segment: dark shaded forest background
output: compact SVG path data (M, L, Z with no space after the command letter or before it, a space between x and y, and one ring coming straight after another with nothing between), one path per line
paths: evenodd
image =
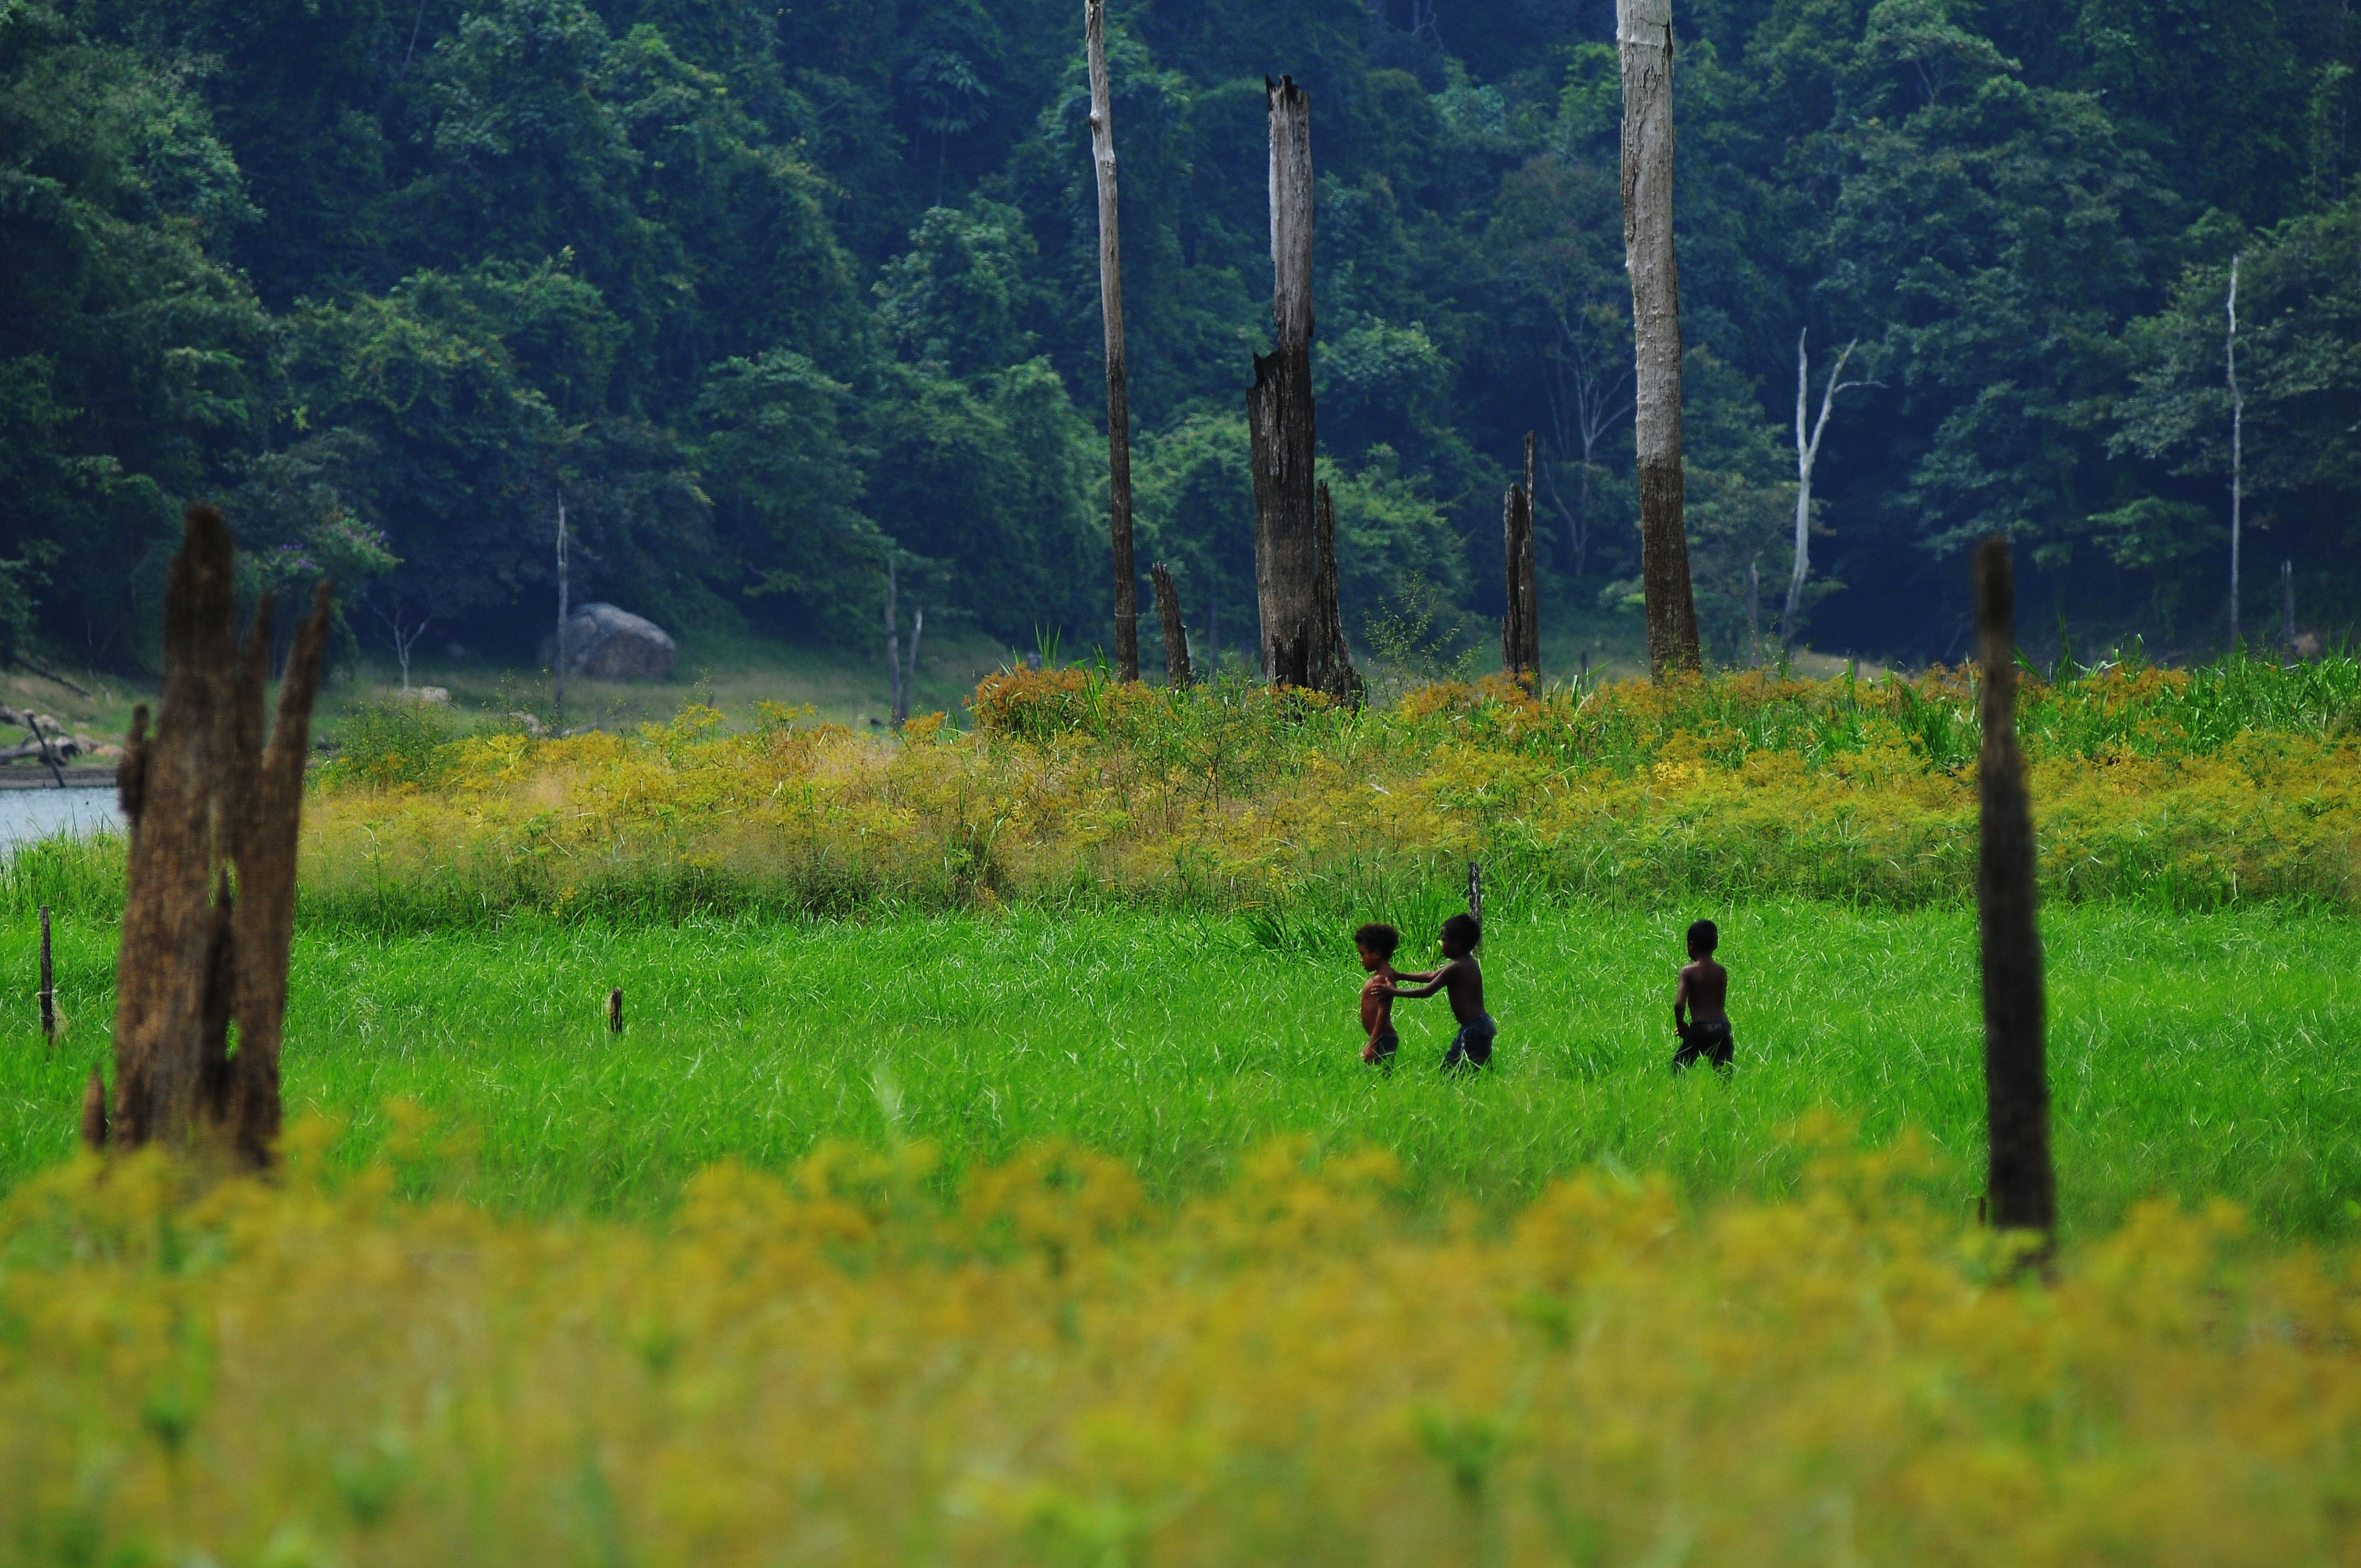
M1108 640L1102 370L1079 0L0 0L0 637L104 668L152 662L163 565L184 499L219 498L252 554L250 588L332 571L355 597L354 631L419 619L493 655L527 659L548 618L556 502L577 528L575 598L607 598L678 629L748 627L807 641L873 641L887 551L928 612L1023 647L1054 626L1071 650ZM2248 638L2277 635L2281 560L2292 561L2303 624L2349 625L2361 568L2361 196L2351 190L2361 39L2341 0L1696 0L1676 12L1690 526L1701 618L1715 656L1743 652L1750 565L1774 618L1792 559L1796 337L1809 328L1815 394L1834 349L1859 339L1817 470L1810 642L1924 661L1964 651L1966 545L1996 528L2020 539L2030 613L2090 644L2138 632L2153 654L2201 654L2226 639L2230 403L2223 370L2226 270L2241 254ZM1421 598L1498 615L1500 498L1526 429L1540 432L1543 615L1638 616L1612 5L1605 0L1134 0L1112 23L1142 559L1171 563L1195 625L1230 649L1252 646L1253 578L1243 393L1269 328L1263 75L1291 71L1312 93L1318 192L1316 377L1323 462L1337 493L1348 626Z

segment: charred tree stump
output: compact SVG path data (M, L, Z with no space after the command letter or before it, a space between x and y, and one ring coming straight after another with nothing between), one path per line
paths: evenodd
M2055 1188L2048 1134L2048 1091L2046 1074L2044 959L2037 923L2036 841L2013 715L2016 686L2012 570L2008 541L1994 537L1982 543L1977 556L1977 597L1981 634L1982 740L1979 762L1981 834L1977 887L1980 924L1989 1150L1988 1196L1991 1223L2000 1229L2037 1232L2045 1250L2055 1225Z
M1274 276L1274 353L1254 358L1254 383L1246 397L1256 509L1256 554L1262 674L1274 685L1312 686L1315 657L1317 554L1314 496L1315 426L1310 355L1313 321L1312 267L1313 187L1307 94L1288 77L1267 84L1270 158L1270 220Z
M1090 123L1096 182L1107 402L1111 537L1114 577L1116 659L1119 678L1127 683L1139 679L1137 585L1133 534L1133 498L1129 462L1126 365L1121 287L1117 172L1111 122L1111 95L1104 45L1104 0L1085 0L1087 68L1091 98Z
M1334 507L1328 485L1319 482L1315 494L1315 576L1312 594L1314 615L1312 653L1307 684L1338 701L1358 708L1364 697L1365 685L1353 665L1342 620Z
M1174 579L1166 565L1159 562L1151 566L1151 578L1165 645L1169 685L1174 689L1189 687L1194 681L1181 609Z
M217 509L192 505L167 587L162 707L151 736L147 707L137 708L117 783L130 837L126 897L118 957L115 1115L84 1105L85 1141L186 1147L214 1142L248 1168L269 1163L280 1122L279 1067L292 924L302 782L328 623L329 585L323 580L287 658L275 727L265 744L265 705L274 603L264 594L243 647L234 646L233 542Z

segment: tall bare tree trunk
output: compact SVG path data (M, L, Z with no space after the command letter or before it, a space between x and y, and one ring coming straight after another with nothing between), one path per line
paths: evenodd
M1700 668L1701 662L1685 531L1685 487L1681 448L1682 350L1674 224L1673 40L1670 0L1617 0L1618 29L1623 93L1621 180L1627 263L1632 291L1635 347L1635 437L1648 649L1652 677Z
M553 729L562 730L564 723L566 666L567 659L567 632L570 611L569 599L570 582L566 521L565 503L561 496L557 507L555 562L558 591L557 619L555 631ZM407 691L407 657L404 661L404 683Z
M1275 351L1254 358L1255 381L1246 397L1256 503L1257 588L1260 619L1260 659L1265 680L1275 685L1312 685L1316 627L1315 583L1318 576L1314 490L1315 428L1310 356L1313 321L1312 270L1313 194L1308 96L1287 76L1267 85L1270 153L1269 185Z
M1111 123L1111 97L1104 44L1104 0L1085 0L1086 38L1091 102L1090 125L1096 180L1100 242L1099 252L1105 358L1116 663L1121 681L1139 680L1137 585L1133 537L1133 498L1129 462L1126 368L1121 281L1116 159Z
M884 625L889 678L889 721L891 728L897 729L906 718L907 707L899 647L896 565L890 550L886 560L888 582L884 611Z
M1990 1220L1996 1227L2049 1234L2055 1227L2055 1188L2048 1136L2048 1091L2046 1073L2044 962L2037 919L2035 835L2014 719L2016 678L2011 550L2005 538L1993 538L1980 547L1977 561L1977 597L1981 635L1982 742L1979 762L1981 823L1978 882L1988 1116Z
M2239 643L2241 633L2240 611L2243 483L2243 394L2237 378L2235 352L2237 329L2236 299L2241 256L2234 256L2229 280L2226 309L2227 320L2226 376L2233 406L2233 455L2229 618L2230 640L2234 648Z
M185 1147L216 1138L236 1162L256 1168L269 1162L280 1125L279 1059L286 992L302 776L328 623L329 587L323 581L286 662L276 727L265 745L265 702L275 603L265 594L243 648L233 648L234 544L217 510L191 507L183 546L174 559L167 595L163 705L151 737L146 707L137 709L117 784L131 838L118 967L115 1116L83 1106L85 1140Z
M1529 432L1526 441L1525 483L1510 486L1504 501L1504 540L1506 590L1506 611L1502 622L1503 671L1530 691L1537 687L1539 654L1537 571L1533 504L1531 488L1533 470L1533 436Z
M1175 583L1166 565L1159 562L1151 566L1151 579L1165 645L1169 686L1174 689L1185 688L1194 684L1181 609Z

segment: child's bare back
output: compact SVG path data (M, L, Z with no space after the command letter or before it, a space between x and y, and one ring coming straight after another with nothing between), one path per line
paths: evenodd
M1711 920L1698 920L1687 929L1687 948L1691 962L1680 969L1673 1007L1676 1031L1682 1042L1674 1059L1673 1068L1676 1073L1702 1057L1720 1071L1730 1070L1734 1054L1732 1032L1727 1013L1728 972L1712 956L1718 947L1719 929Z

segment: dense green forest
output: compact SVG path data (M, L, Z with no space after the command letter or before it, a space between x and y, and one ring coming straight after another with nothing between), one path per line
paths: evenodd
M1102 360L1078 0L0 0L0 636L102 667L149 662L163 566L184 499L222 499L263 584L328 569L346 586L352 631L379 644L397 622L525 658L547 620L557 502L577 530L575 589L671 623L870 642L891 551L908 602L1023 646L1051 627L1078 650L1108 638ZM1793 562L1797 339L1808 328L1814 414L1835 352L1857 341L1814 473L1814 562L1800 637L1921 660L1964 650L1966 543L1996 528L2021 539L2034 622L2193 653L2226 639L2232 394L2224 366L2228 269L2238 257L2246 634L2277 636L2284 559L2307 627L2349 625L2361 568L2361 196L2349 188L2360 38L2339 0L1699 0L1676 12L1689 518L1701 620L1719 658L1741 649L1752 568L1774 621ZM1338 498L1346 619L1356 635L1408 603L1498 614L1500 497L1528 428L1539 432L1543 613L1638 614L1612 6L1604 0L1132 0L1111 23L1143 563L1170 562L1195 624L1229 649L1252 645L1253 574L1243 394L1269 327L1263 76L1291 71L1312 93L1318 185L1316 384L1323 460Z

